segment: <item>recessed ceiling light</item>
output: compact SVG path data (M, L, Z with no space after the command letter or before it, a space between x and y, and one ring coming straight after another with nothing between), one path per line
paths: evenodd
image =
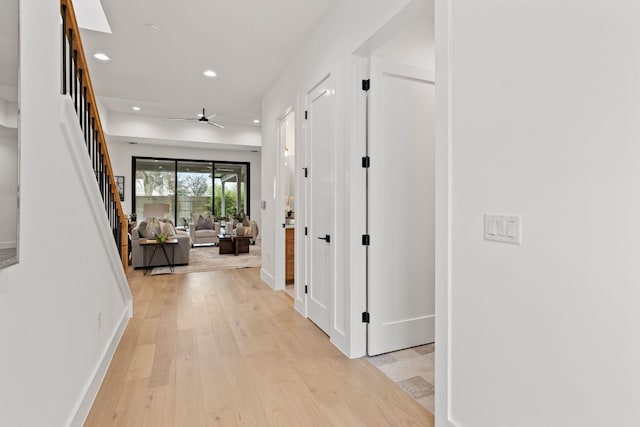
M254 122L252 123L259 124L260 122L260 120L256 119L252 121Z
M203 72L204 75L208 77L214 77L218 75L212 70L207 70Z
M106 61L110 60L109 56L103 53L97 53L93 55L95 58L102 61Z
M141 109L140 107L136 106L135 106L131 108L135 111L140 111Z

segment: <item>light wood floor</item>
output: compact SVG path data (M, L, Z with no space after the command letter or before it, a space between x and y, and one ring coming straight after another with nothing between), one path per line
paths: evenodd
M134 297L134 317L129 324L87 420L86 426L182 426L195 427L213 425L284 426L432 426L434 417L365 359L350 360L340 353L317 327L294 312L290 298L283 292L275 292L259 280L259 268L202 273L144 276L139 271L130 275L130 284Z

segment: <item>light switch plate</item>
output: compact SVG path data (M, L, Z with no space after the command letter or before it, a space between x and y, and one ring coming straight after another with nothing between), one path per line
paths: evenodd
M521 216L519 215L492 214L486 213L484 216L484 236L485 240L522 245L522 223Z

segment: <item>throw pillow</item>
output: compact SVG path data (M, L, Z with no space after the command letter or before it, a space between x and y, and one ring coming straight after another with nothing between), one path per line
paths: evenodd
M155 236L156 234L160 234L162 231L162 224L157 218L153 218L148 222L147 229L150 233L151 231L151 237Z
M150 238L147 228L147 222L145 221L140 221L137 227L138 229L138 233L141 238Z
M141 222L138 227L140 236L144 238L153 238L157 234L161 233L161 224L158 219L154 218L149 218Z
M171 219L167 218L160 219L161 222L166 223L171 223L169 224L173 225L173 221Z
M170 221L168 222L166 222L162 223L161 231L168 236L175 236L176 234L175 228L173 226Z
M177 235L177 231L174 225L172 220L167 218L163 218L165 219L159 220L163 223L162 229L162 233L166 234L169 236L173 236Z
M213 220L209 214L205 219L201 214L198 219L198 221L196 225L196 230L209 229L213 229L214 227Z

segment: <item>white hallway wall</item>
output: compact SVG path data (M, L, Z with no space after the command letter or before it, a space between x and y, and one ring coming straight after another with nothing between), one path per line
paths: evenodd
M336 101L335 166L335 229L333 233L335 270L333 291L335 297L334 314L330 333L332 342L346 354L352 357L362 356L365 351L364 327L359 317L364 308L364 285L359 275L354 281L349 265L355 262L363 262L364 252L356 243L363 232L363 212L354 212L351 192L360 192L364 185L362 170L359 165L359 156L363 155L352 147L354 130L357 124L351 122L353 94L360 81L351 64L351 54L380 28L409 4L410 0L347 0L336 4L298 54L286 68L263 99L262 108L263 166L262 195L268 206L263 212L263 277L274 277L275 227L280 224L284 201L275 200L274 187L277 141L277 120L293 105L297 110L296 149L297 170L304 166L303 130L305 93L330 72L334 79Z
M520 2L459 0L438 2L442 11L451 8L451 26L441 25L440 39L452 42L451 50L438 52L439 72L450 64L452 187L452 280L450 290L449 370L450 414L440 400L437 416L440 426L506 427L549 426L640 426L640 370L638 363L640 352L640 178L640 26L640 3L622 0L576 3L572 1ZM483 241L483 213L503 212L523 215L523 246ZM443 396L447 390L438 383L435 390Z
M261 152L220 150L205 148L185 148L149 145L141 143L133 145L128 143L112 142L108 146L114 174L125 176L126 195L123 204L123 209L128 213L132 211L131 185L132 157L158 157L199 160L237 161L250 163L250 184L251 188L250 201L251 216L258 224L262 232L260 201L261 197Z
M60 26L59 4L55 2L37 3L21 1L21 141L21 157L20 264L0 271L0 417L0 426L62 426L68 423L101 356L127 307L118 290L115 276L106 258L91 211L64 139L59 119L59 73ZM102 312L102 329L97 329L97 312Z
M17 206L18 172L17 168L18 148L18 138L16 130L8 130L0 126L0 172L2 176L0 183L0 248L14 246L16 242L17 218Z

